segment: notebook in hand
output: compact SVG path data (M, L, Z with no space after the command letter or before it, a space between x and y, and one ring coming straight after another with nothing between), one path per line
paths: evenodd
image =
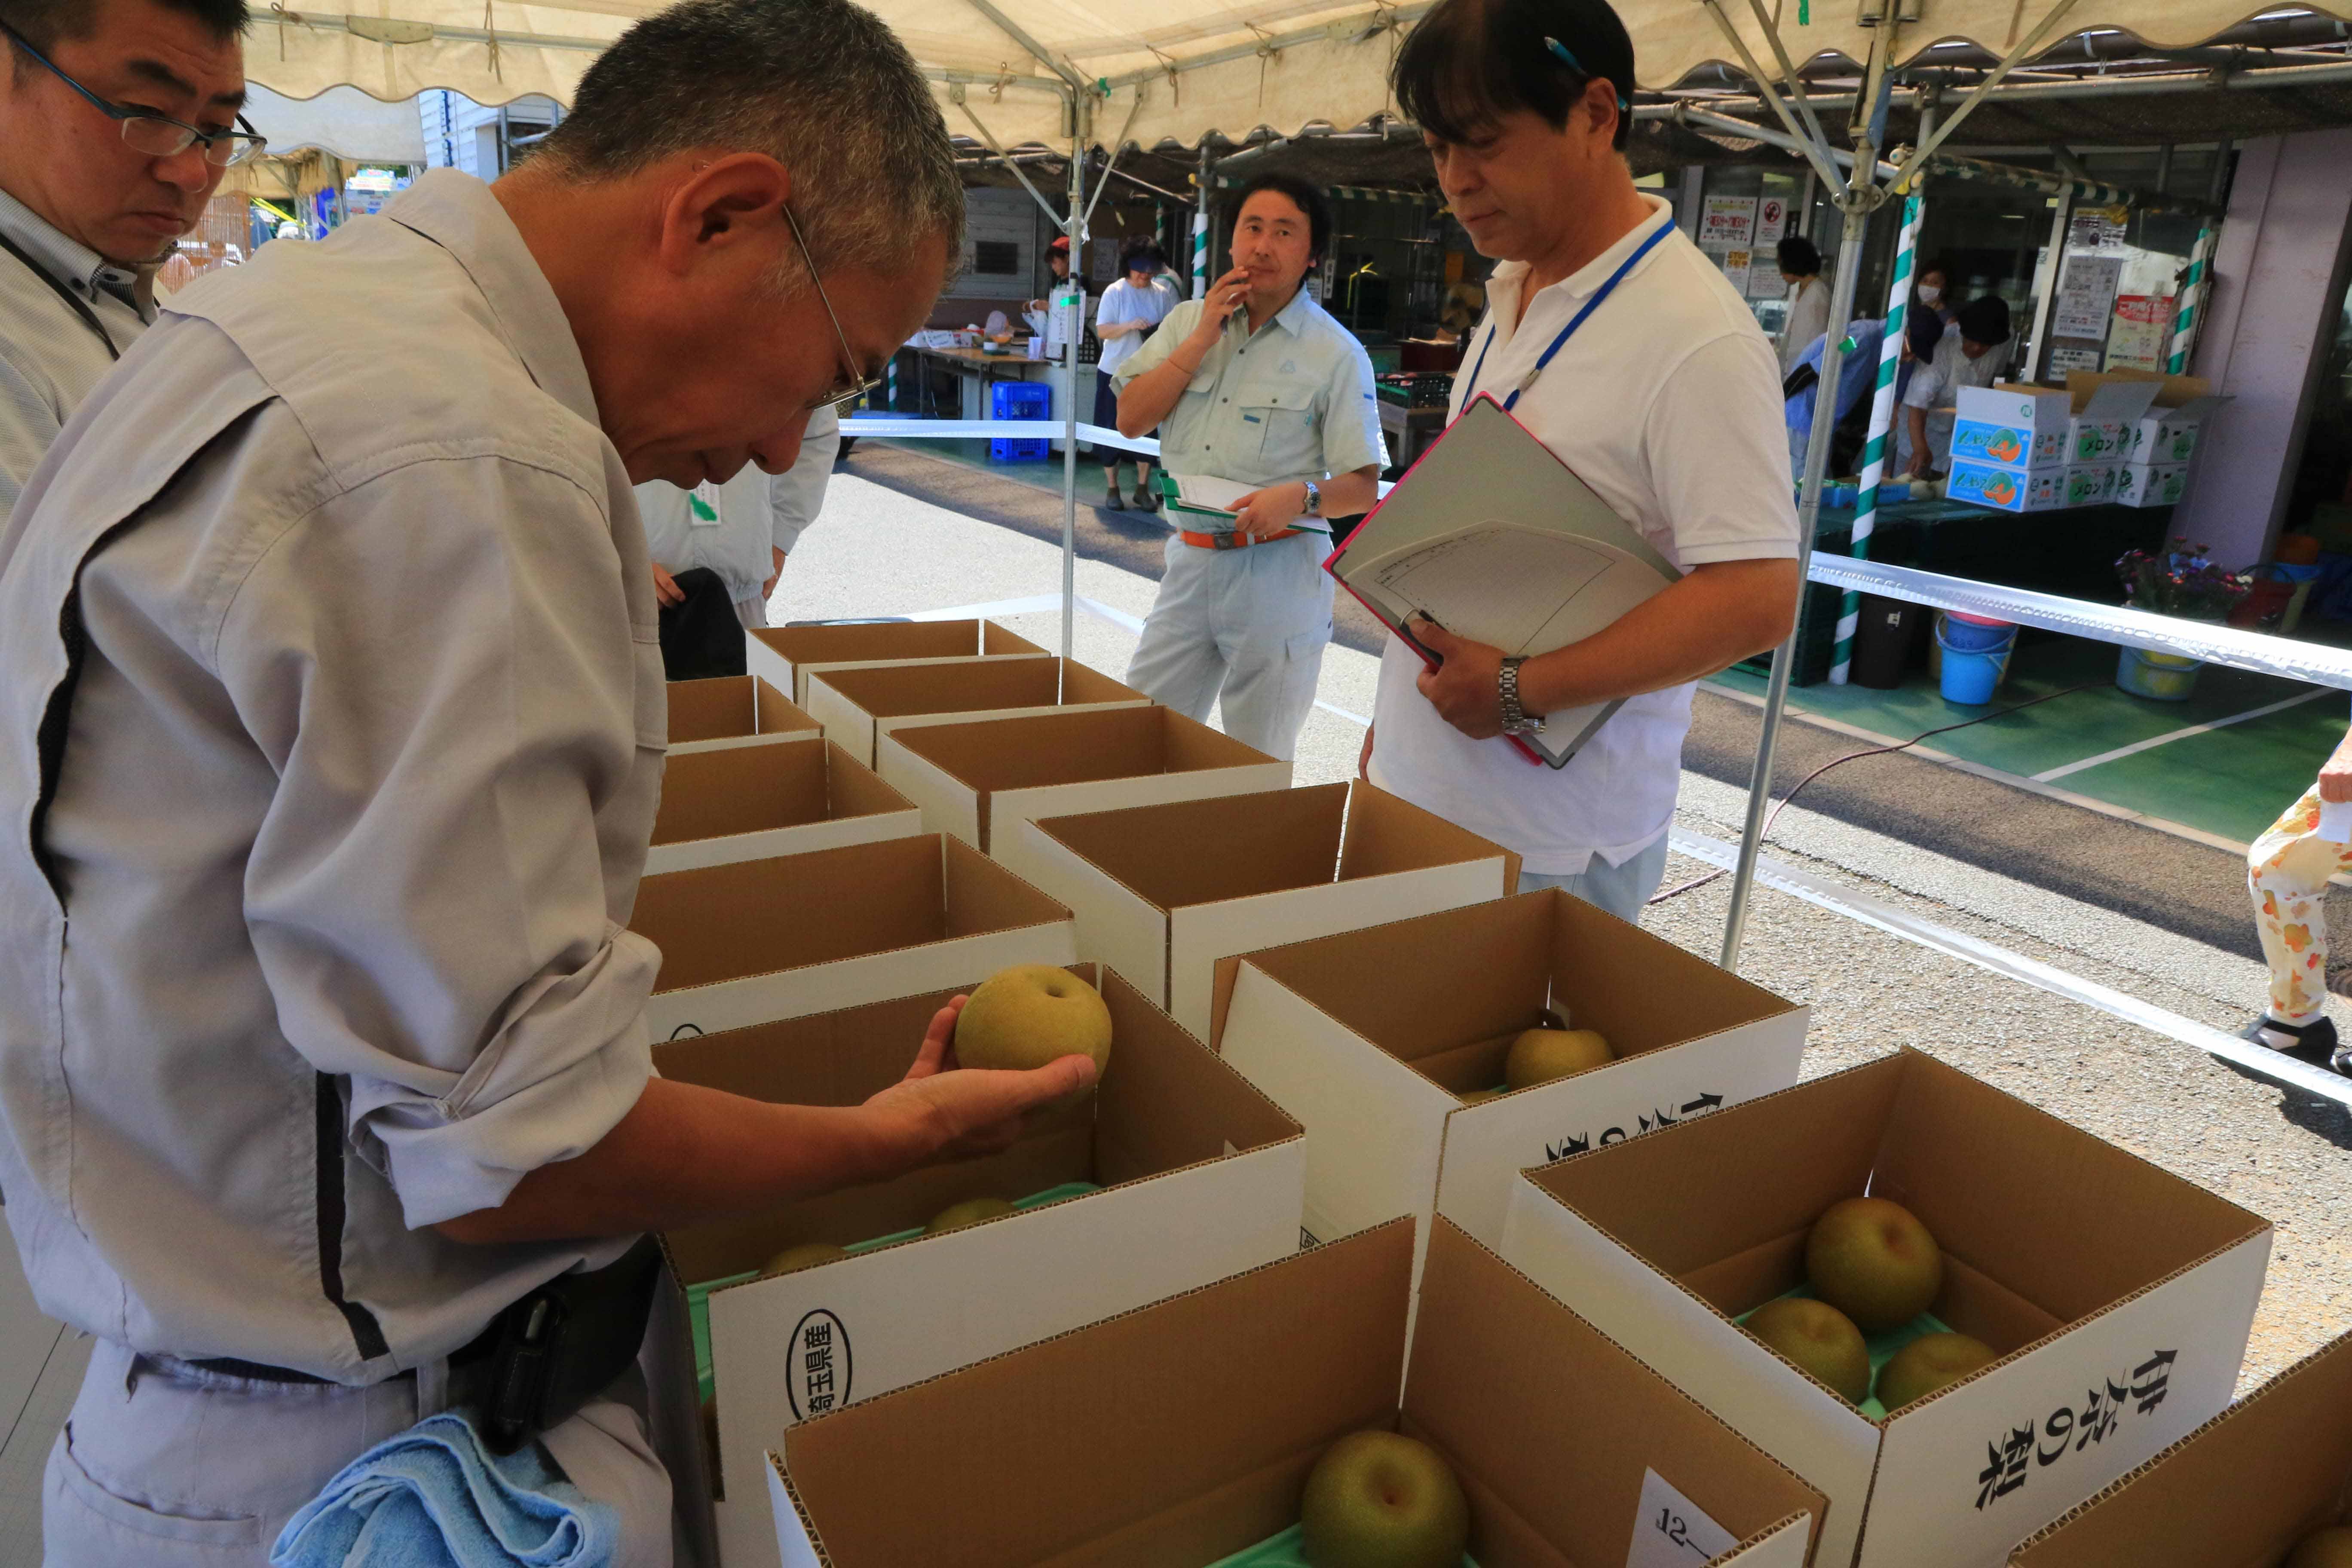
M1433 666L1440 662L1408 629L1412 616L1423 615L1455 635L1531 658L1590 637L1675 581L1681 573L1491 396L1481 395L1465 410L1325 564L1340 584ZM1546 714L1543 731L1511 739L1533 761L1563 767L1621 704L1613 701Z

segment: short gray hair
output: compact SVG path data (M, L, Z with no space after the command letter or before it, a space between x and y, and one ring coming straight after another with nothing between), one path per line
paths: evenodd
M880 264L901 253L908 237L941 236L951 270L961 252L964 217L963 194L945 122L909 51L880 18L849 0L683 0L630 27L587 69L569 116L549 135L535 160L558 175L593 180L625 176L665 158L696 149L767 153L789 169L795 187L792 204L819 268Z

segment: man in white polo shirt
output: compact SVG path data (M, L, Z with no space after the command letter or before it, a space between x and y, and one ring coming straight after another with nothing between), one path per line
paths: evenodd
M1530 884L1559 885L1626 919L1637 919L1661 879L1695 680L1782 641L1796 612L1797 544L1775 353L1744 302L1675 225L1667 205L1635 189L1623 154L1634 76L1631 39L1605 0L1441 0L1401 48L1394 80L1400 107L1423 131L1444 194L1480 253L1502 260L1487 285L1488 316L1469 337L1453 409L1491 393L1685 575L1601 633L1524 662L1426 625L1415 631L1444 661L1433 670L1394 637L1386 647L1365 768L1370 781L1520 853ZM1534 765L1504 739L1514 693L1526 718L1617 698L1628 700L1563 769Z

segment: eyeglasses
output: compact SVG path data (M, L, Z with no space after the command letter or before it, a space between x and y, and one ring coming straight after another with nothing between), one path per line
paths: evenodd
M9 25L0 22L0 32L101 112L121 123L122 140L135 151L151 157L173 157L193 145L202 144L206 163L218 168L241 164L265 149L267 139L255 132L241 114L236 119L237 129L209 132L144 109L121 106L101 98L58 68Z
M788 204L782 206L783 215L802 254L812 282L835 331L844 367L847 372L845 391L839 384L811 405L811 413L828 409L841 411L859 402L879 384L879 377L863 373L819 277L801 228Z

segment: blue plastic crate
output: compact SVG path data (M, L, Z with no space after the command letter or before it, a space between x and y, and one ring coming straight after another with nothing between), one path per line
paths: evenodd
M1039 383L999 381L991 385L991 415L993 419L1033 421L1051 418L1051 386ZM1039 461L1049 457L1049 441L1041 437L998 437L990 439L991 459L1002 461Z

